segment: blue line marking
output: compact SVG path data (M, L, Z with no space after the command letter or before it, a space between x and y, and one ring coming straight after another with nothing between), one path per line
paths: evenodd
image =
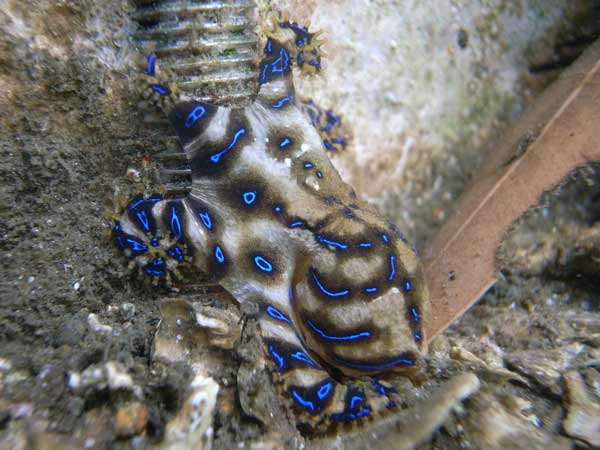
M359 243L359 247L364 248L369 248L373 246L374 245L370 242L361 242L363 243Z
M404 287L406 292L410 292L412 290L412 286L411 282L407 280Z
M318 278L315 271L311 270L312 277L315 282L317 286L322 292L328 296L333 297L342 297L348 295L350 292L350 290L346 289L336 292L330 291L324 287L320 280Z
M316 174L318 178L322 178L323 176L322 172L321 171L317 171Z
M186 118L185 125L186 128L190 128L192 126L199 120L203 117L206 112L206 110L204 106L200 105L198 106L197 106L188 114Z
M413 333L413 335L416 341L419 342L422 340L422 335L420 331L417 331Z
M317 392L317 395L321 401L328 397L332 389L332 384L333 383L329 382L322 386L321 386Z
M263 257L261 256L255 256L254 259L255 265L261 270L265 272L270 273L273 271L273 267L271 263Z
M213 226L211 218L208 212L204 211L203 212L199 212L199 216L201 220L204 225L208 230L212 230Z
M140 223L146 232L150 232L150 228L148 216L147 217L146 211L139 211L141 212L136 212L136 216L138 219Z
M399 357L391 359L385 362L378 364L365 364L348 361L338 357L334 357L336 362L351 368L366 370L381 370L390 368L399 365L407 365L411 366L415 364L414 360L408 358L403 356L399 356Z
M222 250L220 246L218 244L215 248L214 255L216 259L219 263L223 263L225 260L225 258Z
M301 397L296 390L292 389L291 393L294 399L298 403L302 406L313 411L314 411L314 406L313 402L309 401L306 400Z
M284 314L274 307L270 305L268 305L266 309L267 314L273 318L277 320L278 320L291 324L291 322Z
M243 194L243 200L246 205L250 205L254 203L256 199L257 196L255 191L249 191L244 193Z
M323 338L328 340L335 341L350 341L370 337L371 333L368 331L363 331L356 334L345 336L335 336L329 335L320 329L310 320L306 320L307 325L314 331Z
M316 239L321 243L339 248L343 250L347 249L349 247L346 244L328 239L321 235L315 235Z
M317 367L315 363L303 352L301 350L290 355L293 359L306 363L314 367Z
M127 238L126 241L130 245L130 249L133 251L140 252L144 252L148 250L148 247L143 243L139 241L129 238Z
M365 291L367 293L373 293L377 292L378 288L376 287L368 287L370 288L366 288Z
M153 247L157 247L159 246L159 242L160 242L159 238L155 237L153 237L151 241L152 242L150 242Z
M292 95L281 98L271 106L277 109L281 108L286 104L284 103L290 102L293 100L294 96Z
M270 346L268 348L271 355L278 365L278 369L281 371L285 367L285 363L284 358L275 351L272 345L268 345Z
M182 236L182 232L180 220L176 212L175 207L172 207L171 212L171 220L170 224L171 230L176 240L180 240Z
M388 276L389 281L392 281L394 279L396 272L395 260L395 256L391 254L390 259L390 272L391 270L389 277Z
M220 151L212 155L210 158L214 163L218 163L221 157L229 151L236 145L238 140L240 136L246 133L246 129L242 128L240 128L234 135L232 142L230 144Z
M278 144L281 149L288 147L292 142L290 138L286 137L285 137Z
M420 320L420 315L418 309L415 307L411 307L411 310L410 308L411 315L414 321L418 323Z
M153 203L157 202L161 200L161 198L157 197L151 197L147 199L142 198L138 200L131 204L127 207L131 210L135 209L140 205L146 202Z
M382 234L381 236L384 242L384 243L388 243L389 242L389 238L386 234Z
M295 228L300 227L304 225L304 222L302 221L295 221L288 225L292 228Z
M168 89L161 85L155 84L151 84L150 87L153 91L157 92L159 95L163 96L168 94Z
M281 48L279 57L271 63L271 73L283 73L289 66L289 55L287 51L283 48Z
M145 71L148 75L152 75L152 77L155 73L155 55L152 53L150 53L147 58L147 66Z

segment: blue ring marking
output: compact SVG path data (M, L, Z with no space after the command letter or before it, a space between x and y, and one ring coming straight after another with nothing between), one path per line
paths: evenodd
M313 164L309 162L305 162L307 163L304 163L304 167L305 169L309 169L313 168Z
M150 242L153 247L157 247L159 246L159 242L160 242L159 238L155 237L153 237L151 241L152 242Z
M266 309L267 314L273 318L277 320L278 320L291 324L291 321L281 312L276 308L270 305L268 305Z
M387 244L388 242L389 244L389 238L386 234L382 234L381 236L383 241Z
M410 281L408 279L405 283L404 287L406 292L410 292L412 289L412 285Z
M314 331L323 338L328 340L335 341L351 341L363 338L371 337L371 333L368 331L363 331L356 334L345 336L334 336L326 334L323 330L319 329L312 321L306 320L307 325Z
M153 76L155 73L155 55L152 53L150 53L147 58L147 66L145 72L149 75Z
M205 115L206 111L205 107L201 105L197 105L187 116L184 124L186 128L190 128L192 126Z
M167 254L178 261L179 262L183 262L184 260L184 256L182 251L180 247L176 246L172 247L173 248L168 249Z
M136 212L136 216L144 229L146 233L150 232L150 228L149 219L146 213L146 211L138 211L140 212Z
M352 211L350 210L345 210L344 213L345 216L349 218L354 218L354 215Z
M225 261L225 257L221 248L219 245L216 245L214 252L214 255L218 263L222 263Z
M208 212L204 211L202 211L198 213L198 214L203 224L208 230L212 230L213 226L211 218Z
M170 223L171 231L176 240L180 240L182 237L182 232L181 223L176 211L175 207L171 207L171 219Z
M269 63L265 63L262 67L260 79L259 84L263 84L266 82L267 70L269 67Z
M348 248L348 245L345 244L340 242L335 241L328 239L321 235L315 235L316 238L320 243L333 246L341 249L344 250Z
M259 255L254 257L254 262L257 267L261 270L265 272L269 273L273 272L273 267L271 263L266 259Z
M341 138L337 137L339 138L336 138L332 139L332 142L338 144L345 144L345 139Z
M364 370L372 370L374 371L387 369L399 365L406 365L411 366L415 364L415 361L406 357L402 355L401 356L394 358L380 364L365 364L348 361L338 357L334 357L335 361L338 363L352 368Z
M328 296L333 297L342 297L347 295L351 292L350 291L349 289L345 289L341 291L336 292L330 291L324 287L320 280L318 278L315 271L311 269L311 274L313 279L318 287L322 292Z
M295 401L301 405L303 407L307 409L310 409L310 411L314 411L315 410L314 403L310 401L308 401L301 397L295 389L292 389L291 392L293 397Z
M317 171L316 174L318 178L322 178L323 176L322 172L321 171Z
M254 203L256 199L257 196L255 191L249 191L244 193L243 194L243 200L246 205L250 205Z
M295 228L300 227L304 225L304 221L298 220L300 221L295 221L290 224L290 228Z
M279 142L278 146L282 149L287 147L292 144L291 138L285 137Z
M418 323L419 321L420 323L420 316L419 312L417 308L413 306L413 307L410 308L411 315L414 321Z
M326 139L322 141L326 149L331 151L335 150L335 149L330 142Z
M294 96L292 95L281 98L271 106L277 109L281 108L286 104L284 103L290 102L293 100Z
M157 84L151 84L150 87L153 91L157 92L159 95L163 96L168 94L168 89L161 85Z
M279 371L282 371L285 367L285 362L283 357L277 353L272 345L269 345L268 350L271 355L278 365L278 366Z
M351 398L350 405L350 409L353 410L355 406L356 401L357 402L361 404L364 402L364 398L360 396L354 396Z
M320 400L323 400L328 397L332 390L332 384L333 383L329 382L321 386L317 392L317 395Z
M394 279L396 272L395 260L395 256L391 254L390 259L390 274L388 278L389 281L392 281Z
M364 248L369 248L373 246L374 245L370 242L361 242L363 243L359 243L359 247Z
M238 140L240 136L246 133L246 129L245 128L241 128L235 132L233 139L230 144L220 151L210 156L210 160L215 163L218 163L221 157L222 156L229 151L236 145Z
M318 367L317 366L305 353L301 351L298 351L290 355L292 358L298 361L306 363L314 367Z
M142 204L146 202L151 203L159 202L162 199L158 197L151 197L147 199L142 198L136 201L128 206L128 209L133 210L135 209Z
M274 212L279 213L282 211L282 207L278 205L274 207Z
M374 293L378 291L378 288L376 287L369 287L365 289L365 292L368 293Z

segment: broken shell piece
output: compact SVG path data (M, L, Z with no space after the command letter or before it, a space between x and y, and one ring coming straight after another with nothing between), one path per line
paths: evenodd
M572 444L567 438L551 433L536 425L520 411L514 412L514 405L509 406L510 410L497 400L493 395L483 393L472 398L469 409L469 413L464 426L466 433L473 448L492 450L517 449L540 450L563 450L572 449Z
M212 448L213 432L213 420L219 389L219 385L210 377L199 374L194 377L190 386L191 392L178 413L167 425L164 441L155 448L159 450L202 450Z
M462 361L468 365L470 369L482 371L482 376L489 381L501 382L506 381L518 381L529 386L529 382L522 376L514 372L502 367L494 367L471 352L459 346L455 346L450 349L450 357L456 360Z
M227 350L233 349L235 344L239 341L241 334L241 315L235 311L208 306L203 305L202 303L196 302L193 307L198 325L207 331L209 339L209 343L211 346Z
M600 446L600 406L588 393L584 382L580 374L576 372L570 372L565 374L564 378L568 393L569 404L567 407L567 416L563 424L564 429L567 434L575 438L581 439L596 447Z
M566 370L571 366L574 359L584 351L586 347L579 343L574 343L565 346L550 350L538 349L514 352L506 356L507 363L522 374L536 381L545 387L550 389L557 394L561 394L561 389L558 383L562 374Z

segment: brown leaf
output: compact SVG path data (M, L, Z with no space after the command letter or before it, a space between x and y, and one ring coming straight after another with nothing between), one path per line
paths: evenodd
M508 227L529 208L537 203L542 193L552 189L573 170L589 162L600 160L600 40L596 42L548 88L525 116L509 129L484 168L480 171L482 175L460 198L453 214L426 248L424 254L426 273L431 299L431 312L425 325L426 335L429 341L459 317L496 282L495 256Z

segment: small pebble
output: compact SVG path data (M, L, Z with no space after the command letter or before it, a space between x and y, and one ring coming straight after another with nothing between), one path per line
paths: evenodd
M120 312L123 319L128 321L132 319L133 319L134 316L136 312L135 304L134 306L132 303L124 303L120 305Z
M133 404L119 408L115 417L115 433L119 438L124 439L137 435L143 432L147 424L149 414L147 408L140 404Z

